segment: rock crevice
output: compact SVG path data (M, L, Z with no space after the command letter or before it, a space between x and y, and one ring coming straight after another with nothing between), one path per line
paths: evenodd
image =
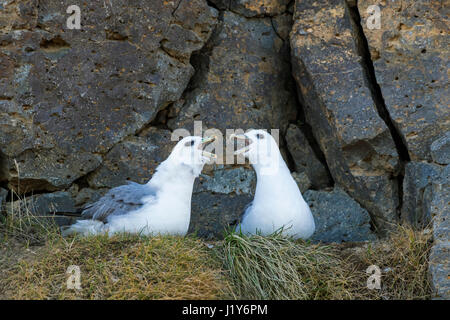
M393 122L385 103L380 86L377 81L367 39L365 36L361 23L361 18L356 1L353 6L351 1L347 1L349 13L352 20L352 26L354 30L354 35L358 50L358 54L362 57L361 63L365 74L366 81L369 87L379 115L383 120L389 129L393 140L396 146L398 155L403 162L411 161L407 147L403 138Z
M297 0L294 13L294 25L290 35L292 68L298 91L299 99L303 105L307 122L311 125L314 136L324 154L334 181L364 207L368 210L376 226L381 230L386 229L391 224L397 221L398 198L397 183L391 178L398 172L399 157L388 127L380 117L367 82L354 36L351 17L344 1L336 0L331 1L317 1L313 3Z

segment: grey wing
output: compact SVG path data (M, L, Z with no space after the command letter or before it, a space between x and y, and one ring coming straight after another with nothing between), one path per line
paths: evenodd
M135 210L144 205L143 199L146 198L146 202L152 198L156 198L157 188L132 182L128 184L120 186L112 189L97 201L85 207L82 213L82 217L98 220L105 222L110 216L123 215Z

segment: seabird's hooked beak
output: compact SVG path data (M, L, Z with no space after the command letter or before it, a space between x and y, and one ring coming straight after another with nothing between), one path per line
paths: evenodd
M234 152L234 155L238 155L246 152L249 151L250 147L250 144L254 142L253 141L245 135L241 134L234 134L234 133L229 136L230 141L231 140L235 139L244 140L245 142L245 144L243 148L239 149Z
M199 149L203 149L206 145L212 142L218 137L214 136L211 136L213 137L206 137L202 139L200 145L199 144ZM206 151L202 151L202 155L208 158L213 159L217 158L217 155Z

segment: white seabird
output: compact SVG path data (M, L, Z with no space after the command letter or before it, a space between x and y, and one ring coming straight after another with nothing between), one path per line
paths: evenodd
M252 130L243 135L232 134L229 139L240 139L245 140L245 146L234 153L238 155L242 154L249 159L257 175L257 184L254 199L246 208L240 224L236 227L236 231L241 231L245 234L257 234L268 235L276 231L282 230L283 234L296 238L308 239L314 232L315 228L314 219L308 205L303 198L299 189L282 157L277 144L273 137L264 130Z
M190 136L184 138L178 142L167 159L158 166L154 175L146 184L131 183L113 188L105 195L97 201L86 206L82 212L82 217L88 219L78 221L63 231L63 235L75 233L80 233L84 235L106 233L110 235L120 232L137 233L145 235L159 234L186 235L189 226L191 209L191 199L194 181L200 174L205 163L216 155L203 151L203 147L215 139Z

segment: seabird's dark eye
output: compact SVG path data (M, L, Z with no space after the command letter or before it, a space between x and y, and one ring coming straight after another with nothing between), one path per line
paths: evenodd
M258 133L259 134L256 134L257 139L264 139L264 136L263 135Z
M196 141L192 140L185 143L186 148L187 147L192 146L196 143L194 142Z

